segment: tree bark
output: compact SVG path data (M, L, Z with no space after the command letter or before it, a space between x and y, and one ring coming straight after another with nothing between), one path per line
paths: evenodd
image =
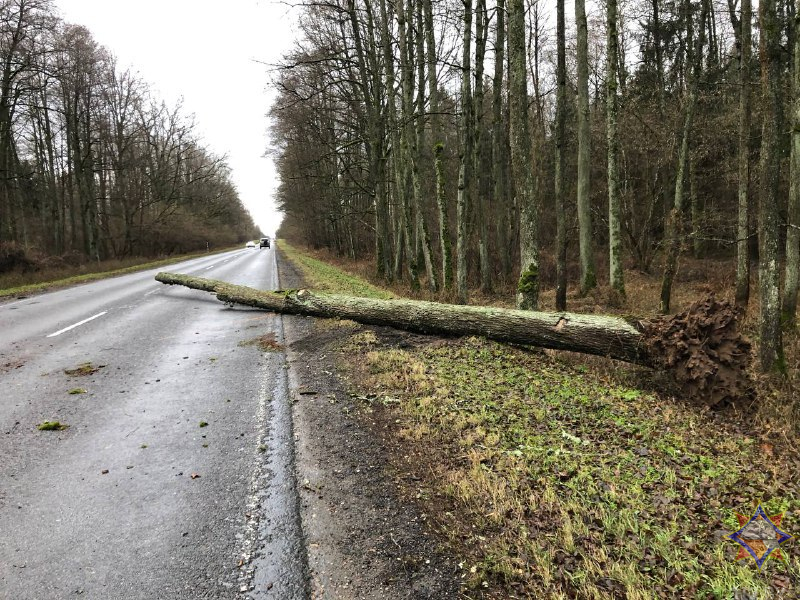
M566 275L566 220L564 196L565 178L565 156L564 147L565 143L566 105L566 54L565 31L565 11L564 0L557 0L557 88L555 134L555 184L554 188L557 229L555 254L556 258L556 291L555 296L556 310L561 311L566 310L567 280Z
M764 102L760 159L759 228L759 294L760 306L759 327L760 339L759 350L760 368L764 372L785 370L780 319L779 276L778 194L780 161L778 156L779 126L781 68L781 33L774 2L759 2L759 13L761 29L759 45L762 85Z
M751 356L749 342L738 334L737 311L730 304L710 298L697 303L684 313L668 319L632 322L620 317L559 312L551 313L490 307L453 305L411 300L385 300L298 291L264 291L203 278L162 272L156 276L156 281L214 293L221 302L260 308L280 313L352 320L360 323L389 326L421 333L466 336L480 336L499 341L602 356L644 366L669 370L692 397L711 405L744 397L749 387L746 370Z
M515 189L515 196L520 215L519 231L520 247L520 278L518 284L517 306L522 309L534 310L538 307L539 287L538 204L534 192L535 186L531 136L529 126L526 57L525 24L525 2L521 0L508 0L508 44L511 163Z
M782 313L783 322L787 327L794 328L796 324L796 318L798 291L798 279L800 275L800 38L796 25L793 29L794 39L794 48L792 82L791 131L790 168L790 180L789 201L787 213L788 220L786 235L786 264ZM800 11L796 9L794 19L800 18Z
M736 289L735 296L737 305L744 307L748 305L750 289L749 217L750 139L750 67L752 36L752 7L751 0L742 0L739 43L740 97L738 143L738 196Z
M609 268L611 288L623 297L625 296L624 278L622 262L622 242L620 224L620 208L618 162L619 146L617 127L618 102L617 97L618 71L618 27L617 0L607 0L607 64L606 79L607 153L608 206L609 214Z
M591 144L590 115L588 89L588 33L585 0L575 0L575 15L577 30L577 129L578 133L577 180L577 206L579 226L580 286L580 294L584 296L597 285L593 244L590 196Z
M456 261L457 297L459 303L466 304L468 295L467 286L467 214L470 202L470 191L472 171L474 136L472 106L471 73L472 6L472 0L464 0L463 32L461 96L461 126L462 138L460 148L460 164L457 197L457 230Z

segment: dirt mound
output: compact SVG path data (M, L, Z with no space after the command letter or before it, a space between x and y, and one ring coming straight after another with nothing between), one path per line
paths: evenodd
M750 341L741 334L738 327L740 310L728 301L717 300L713 294L695 303L687 310L674 316L653 320L644 324L644 332L653 365L671 371L693 402L715 408L733 404L741 404L750 399L752 387L748 369L752 358Z

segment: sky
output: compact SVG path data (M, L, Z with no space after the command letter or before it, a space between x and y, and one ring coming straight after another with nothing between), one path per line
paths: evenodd
M184 114L194 114L198 132L208 149L216 154L227 155L233 178L242 201L265 234L273 235L282 218L272 202L277 179L271 159L263 157L268 143L268 111L273 95L268 89L269 67L264 64L275 64L291 46L296 15L286 2L270 0L110 0L55 0L64 21L86 26L97 41L117 57L120 69L129 68L150 84L156 97L172 104L183 98Z

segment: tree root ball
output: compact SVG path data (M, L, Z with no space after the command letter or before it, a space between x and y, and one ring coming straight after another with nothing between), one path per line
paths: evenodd
M692 402L714 408L719 408L730 405L740 405L752 398L752 382L748 373L752 358L750 341L739 332L738 322L741 315L741 310L726 300L717 300L714 295L710 296L691 305L688 310L671 317L665 317L641 323L651 363L654 367L670 371Z

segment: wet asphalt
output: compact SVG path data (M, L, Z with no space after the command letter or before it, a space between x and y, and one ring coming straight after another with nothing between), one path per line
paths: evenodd
M283 343L282 317L260 311L226 306L209 294L154 282L155 269L0 304L0 599L43 600L69 598L126 599L239 598L289 600L307 598L307 568L299 518L294 470L293 437L284 352L264 352L251 341L266 334ZM246 249L187 261L164 270L214 278L263 289L278 289L275 249ZM38 431L37 424L55 420L70 427L61 431ZM79 377L64 373L88 362L98 371Z

